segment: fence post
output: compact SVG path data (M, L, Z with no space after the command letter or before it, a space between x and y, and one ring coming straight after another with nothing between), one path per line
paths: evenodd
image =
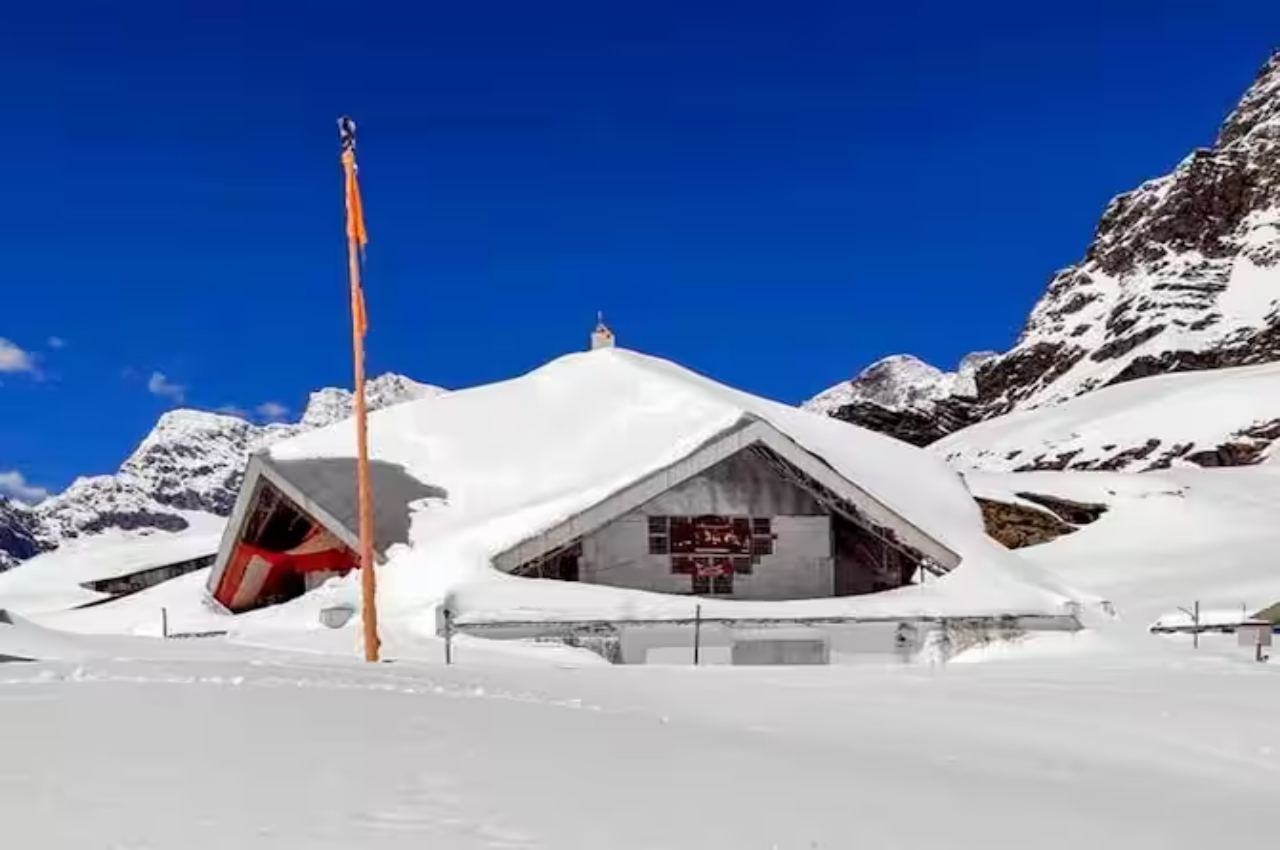
M446 665L452 665L452 642L453 630L452 613L450 609L446 607L443 612L445 632L445 661Z
M1193 643L1193 648L1198 650L1200 633L1200 603L1197 599L1194 604Z
M701 620L701 606L700 604L695 607L695 620L693 662L694 666L698 666L700 662L700 642Z
M167 612L167 607L162 607L161 611L162 617L162 638L167 639L169 634Z

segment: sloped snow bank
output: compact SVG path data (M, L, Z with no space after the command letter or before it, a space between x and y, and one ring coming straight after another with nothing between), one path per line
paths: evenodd
M1144 629L1161 616L1200 601L1203 609L1255 611L1280 600L1280 570L1276 558L1280 548L1280 521L1276 520L1280 497L1280 466L1265 464L1261 466L1213 469L1181 468L1143 474L1092 472L973 473L966 477L975 494L1006 501L1016 492L1041 493L1074 500L1106 503L1110 508L1100 519L1074 533L1045 544L1018 550L1025 560L1067 582L1111 599L1122 618Z
M1099 389L1056 405L1009 413L965 428L934 443L929 450L961 470L1012 471L1031 465L1061 464L1068 467L1094 468L1105 464L1117 470L1139 471L1174 453L1179 457L1198 451L1209 451L1234 440L1243 431L1280 420L1280 362L1263 365L1154 376Z
M1275 815L1274 781L1280 762L1274 707L1280 697L1280 679L1268 665L1144 654L1107 659L1027 659L929 669L608 667L562 664L521 667L486 663L469 654L454 668L410 662L372 665L312 654L170 641L192 656L0 666L2 779L0 818L7 842L50 849L94 846L211 848L310 847L597 850L897 847L967 847L1058 850L1110 847L1198 848L1255 844ZM712 815L713 799L730 804L726 815Z
M84 656L82 649L74 640L55 631L41 627L10 611L0 608L0 664L7 661L64 660L74 660Z

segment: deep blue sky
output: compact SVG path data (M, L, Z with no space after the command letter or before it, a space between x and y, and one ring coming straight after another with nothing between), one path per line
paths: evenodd
M371 235L368 284L371 366L454 387L512 376L584 344L596 309L603 308L625 346L670 357L726 382L796 402L889 353L910 351L949 368L969 349L1008 347L1051 272L1079 257L1108 198L1168 169L1212 134L1280 37L1280 2L860 3L746 5L742 3L244 3L15 4L0 29L5 175L0 237L5 262L0 334L34 355L39 373L0 373L0 475L15 469L36 485L59 489L77 474L111 471L175 399L147 391L153 372L184 388L187 405L209 408L279 402L297 411L312 387L349 382L348 324L335 116L348 111L360 121L362 176Z

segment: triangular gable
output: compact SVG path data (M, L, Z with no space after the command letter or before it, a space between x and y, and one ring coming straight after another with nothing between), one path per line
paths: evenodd
M245 531L245 526L266 484L271 485L349 549L358 552L359 545L354 460L347 458L327 458L275 460L258 453L250 458L239 498L224 532L208 585L211 590L217 588ZM398 465L374 460L370 468L374 492L374 524L375 554L379 561L384 560L387 549L394 545L408 542L411 504L420 499L444 495L440 489L426 485L409 475Z
M507 572L554 551L636 509L663 493L691 479L730 457L753 446L763 446L823 488L852 505L871 522L893 530L901 542L917 550L934 562L943 573L959 564L960 557L854 482L848 480L771 424L753 415L745 415L735 425L676 462L644 477L556 525L529 537L492 558L494 566Z

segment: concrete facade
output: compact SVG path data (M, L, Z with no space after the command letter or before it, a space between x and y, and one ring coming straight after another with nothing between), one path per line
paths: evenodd
M734 575L731 599L768 600L827 597L833 595L835 582L830 518L808 492L784 480L757 456L744 452L732 456L703 473L656 497L582 539L580 581L675 594L691 594L691 576L673 572L670 554L650 554L649 517L702 516L769 518L773 537L772 554L757 556L749 574Z

